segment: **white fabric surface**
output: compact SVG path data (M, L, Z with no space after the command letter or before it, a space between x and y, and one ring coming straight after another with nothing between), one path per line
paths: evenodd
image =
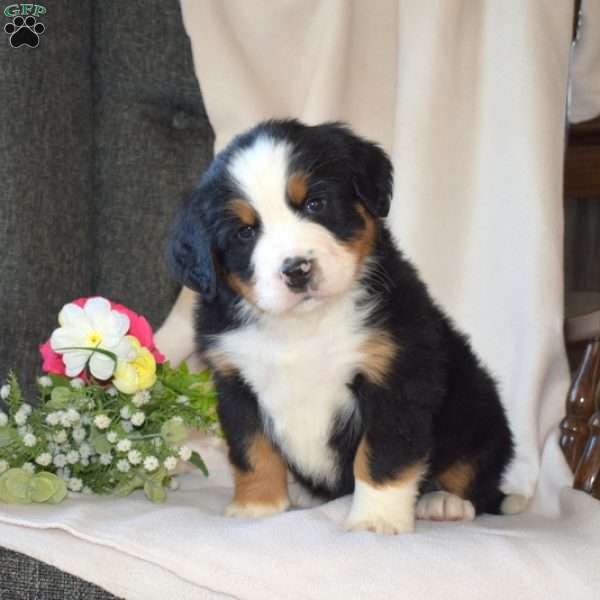
M198 585L200 599L215 591L242 599L381 598L596 598L600 587L600 505L588 496L568 489L569 474L557 445L557 425L562 415L568 376L562 341L562 160L572 13L571 0L472 2L468 0L413 1L288 0L273 4L270 0L182 0L182 6L205 101L220 149L235 133L266 117L294 116L310 122L342 118L360 133L381 142L393 157L396 173L395 197L389 223L402 248L416 262L434 295L472 338L475 347L498 378L519 447L505 487L534 496L528 513L514 517L483 517L467 524L418 522L417 534L390 538L339 530L350 498L257 521L232 521L220 516L231 494L231 482L223 454L211 449L205 452L212 477L187 474L182 491L171 495L165 506L151 506L143 498L70 500L61 506L0 507L2 544L48 560L42 549L53 545L52 563L131 598L187 598ZM36 553L33 532L17 535L16 524L37 528L58 528L74 535L39 532L40 548ZM91 547L90 556L76 552Z
M134 600L183 600L233 597L246 600L271 600L319 598L353 600L402 597L436 599L466 598L548 600L556 598L573 600L597 598L600 589L599 548L600 514L596 500L582 493L567 489L552 499L553 515L528 514L512 517L483 516L470 523L435 523L418 521L416 534L392 537L342 531L341 525L349 507L349 496L311 509L293 510L276 517L258 520L233 520L220 516L231 494L231 478L224 453L202 444L200 448L212 470L209 479L192 472L181 476L182 488L162 506L149 504L140 491L125 499L72 498L60 505L2 506L0 512L0 543L67 570ZM555 462L559 452L554 439L548 462ZM555 493L557 481L545 481L544 485Z

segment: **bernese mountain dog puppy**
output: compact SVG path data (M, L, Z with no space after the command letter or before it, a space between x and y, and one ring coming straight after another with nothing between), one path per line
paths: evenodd
M289 505L288 471L313 494L328 499L354 494L346 527L386 533L412 532L416 518L467 520L479 513L512 513L522 509L522 498L504 495L498 487L514 451L510 429L493 379L479 361L466 339L433 301L415 269L398 250L382 218L388 214L392 192L392 165L383 150L337 122L308 127L296 120L266 121L234 139L215 159L198 182L177 223L170 247L171 266L182 283L199 293L201 300L195 323L198 345L213 371L218 394L218 414L227 441L236 490L226 515L256 517L284 511Z

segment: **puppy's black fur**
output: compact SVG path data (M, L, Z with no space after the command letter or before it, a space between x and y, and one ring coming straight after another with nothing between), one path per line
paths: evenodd
M396 247L382 218L388 214L392 185L392 166L382 149L354 135L350 130L336 122L310 128L296 121L268 121L235 139L214 161L198 183L176 227L170 249L171 264L180 281L201 294L202 304L196 319L198 345L204 351L209 350L220 334L244 326L248 318L235 309L240 300L240 289L232 285L229 275L235 274L241 282L252 282L250 255L261 229L260 214L254 224L255 238L242 243L236 234L244 224L227 212L227 201L240 193L225 169L233 154L251 145L260 134L287 141L295 148L290 172L300 169L311 173L308 197L326 197L327 208L315 216L304 215L330 230L340 241L351 240L368 226L364 211L357 210L357 202L365 209L376 230L368 258L369 267L360 271L360 283L377 306L363 325L387 332L399 350L382 382L375 382L364 373L358 372L347 383L355 399L359 420L339 419L333 427L329 444L336 454L341 473L335 485L306 476L286 455L286 450L270 439L299 480L315 493L330 499L354 491L353 463L359 442L364 437L368 443L371 480L382 484L394 478L401 470L422 460L429 465L422 489L448 488L459 473L456 493L472 501L477 512L499 513L504 496L498 487L514 451L511 433L493 379L473 352L466 337L461 334L432 299L416 271ZM256 395L239 372L214 372L219 395L219 416L229 444L231 463L242 471L253 468L248 459L248 443L258 431L267 435L270 429L261 415Z

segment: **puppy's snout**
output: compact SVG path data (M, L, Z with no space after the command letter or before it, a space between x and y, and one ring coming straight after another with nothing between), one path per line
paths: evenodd
M281 269L281 274L287 286L294 292L301 292L305 290L313 275L313 260L302 257L288 257L283 262Z

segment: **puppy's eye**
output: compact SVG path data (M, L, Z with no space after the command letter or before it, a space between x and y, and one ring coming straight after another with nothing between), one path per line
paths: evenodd
M308 200L305 205L305 209L307 213L312 214L317 214L321 212L325 208L326 204L325 200L321 198L314 198Z
M237 232L237 238L245 242L254 239L256 233L256 229L252 226L248 225L241 227Z

